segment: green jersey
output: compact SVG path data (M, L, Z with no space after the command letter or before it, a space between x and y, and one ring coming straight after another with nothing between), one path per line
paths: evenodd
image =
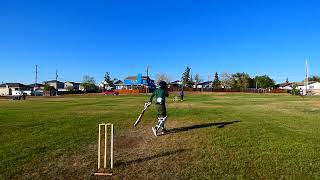
M164 106L165 102L165 98L169 96L168 91L164 89L158 88L160 89L156 89L153 93L152 96L151 96L149 101L152 102L153 97L156 97L156 104L163 104Z

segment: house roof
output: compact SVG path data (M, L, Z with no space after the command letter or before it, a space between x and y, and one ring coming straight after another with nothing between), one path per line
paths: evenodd
M124 83L120 80L117 80L112 83L116 84L122 84Z
M64 83L68 83L75 84L81 84L79 83L74 82L70 81L68 81Z
M212 83L212 81L204 81L206 82L197 83L197 85L201 85L208 84Z
M292 85L292 83L282 83L277 85L279 87L284 87Z
M7 87L5 86L14 87L29 87L29 86L19 83L3 83L5 84L1 84L0 87Z
M294 82L290 83L282 83L277 85L280 87L292 86L294 84L298 86L305 86L305 82ZM308 84L309 85L316 83L318 82L313 81L309 81Z
M38 84L33 83L35 84L31 84L27 86L34 87L44 87L46 85L42 84L36 83Z
M176 84L183 83L179 80L178 80L171 82L171 84Z
M54 83L58 82L59 83L63 83L63 82L55 80L49 80L51 81L46 81L43 83Z
M124 79L126 80L137 80L137 76L129 76ZM147 79L147 76L142 76L142 79L145 80Z

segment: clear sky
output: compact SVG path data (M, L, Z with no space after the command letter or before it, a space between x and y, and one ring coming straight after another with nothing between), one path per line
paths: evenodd
M304 66L306 57L310 65L310 74L320 75L320 1L314 0L211 0L207 1L201 0L148 0L144 1L134 0L103 0L99 1L89 0L42 0L36 1L0 0L0 82L12 82L33 83L35 78L35 65L39 65L39 81L54 79L56 68L59 72L59 80L81 82L83 75L89 75L95 77L97 81L102 81L105 72L109 71L112 77L116 77L122 79L128 75L134 75L145 72L145 67L149 63L151 77L160 72L168 74L174 80L179 79L187 65L191 67L192 73L199 73L205 81L210 73L211 78L215 72L248 72L251 76L268 74L278 82L282 82L288 77L290 81L301 81L304 77Z

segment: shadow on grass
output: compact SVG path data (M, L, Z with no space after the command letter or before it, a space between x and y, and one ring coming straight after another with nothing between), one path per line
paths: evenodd
M159 158L167 156L174 155L180 153L182 153L190 150L186 149L179 149L179 150L163 152L158 154L146 157L140 158L134 160L126 161L120 161L116 163L115 164L116 167L126 166L138 163L142 163L143 162L148 161Z
M170 134L175 133L183 132L195 129L205 128L209 127L216 126L219 128L223 128L224 126L233 124L241 121L239 120L234 120L236 121L225 122L221 122L209 123L194 125L190 126L182 127L177 128L169 129L166 134Z

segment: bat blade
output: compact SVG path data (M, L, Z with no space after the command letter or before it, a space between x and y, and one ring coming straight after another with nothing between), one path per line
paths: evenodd
M146 109L146 107L139 116L134 125L135 128L139 123L143 116Z

